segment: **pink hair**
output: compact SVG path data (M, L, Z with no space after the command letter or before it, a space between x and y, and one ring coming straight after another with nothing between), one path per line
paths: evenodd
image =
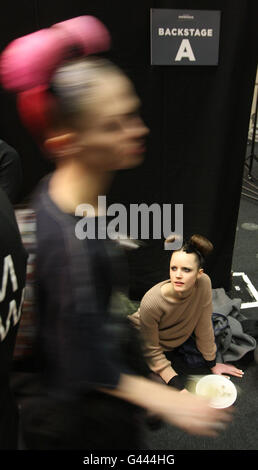
M69 56L69 51L74 47L80 50L81 55L97 54L110 48L110 34L104 25L96 18L92 16L81 16L62 22L58 23L49 28L40 30L12 41L3 52L0 59L0 76L2 85L6 90L18 93L17 104L21 118L26 127L34 134L40 135L41 131L46 128L49 122L49 117L55 106L55 97L47 90L53 75L57 69Z

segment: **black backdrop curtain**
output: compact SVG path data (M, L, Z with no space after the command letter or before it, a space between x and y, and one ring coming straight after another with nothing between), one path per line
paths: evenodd
M109 197L109 202L120 202L129 208L130 203L163 204L184 204L184 237L200 232L214 243L215 249L205 269L211 277L214 288L221 287L230 288L232 257L240 198L249 120L257 62L257 2L253 0L205 0L123 1L51 0L17 1L10 0L1 6L0 45L1 50L14 38L72 17L84 14L93 14L103 21L111 31L113 44L109 57L121 66L133 80L137 91L142 101L143 116L151 131L145 160L141 167L117 174ZM150 66L150 8L207 9L221 11L220 53L218 66L174 67ZM44 159L37 147L20 124L16 113L14 99L1 90L0 137L16 148L21 155L24 173L24 180L21 201L29 195L38 181L51 167ZM142 247L129 255L131 297L138 299L154 284L168 277L169 252L163 249L163 239L157 240L146 240Z

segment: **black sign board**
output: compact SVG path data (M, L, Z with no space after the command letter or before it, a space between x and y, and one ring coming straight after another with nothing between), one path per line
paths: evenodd
M219 49L220 21L220 11L204 10L188 10L166 9L151 9L151 65L185 65L189 66L204 65L218 65Z

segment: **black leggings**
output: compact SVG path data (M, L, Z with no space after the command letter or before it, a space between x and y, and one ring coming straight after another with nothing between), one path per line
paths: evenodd
M205 375L211 373L210 369L207 364L201 353L197 350L195 339L193 334L187 341L177 348L171 351L165 351L164 353L168 360L171 361L172 366L179 375Z

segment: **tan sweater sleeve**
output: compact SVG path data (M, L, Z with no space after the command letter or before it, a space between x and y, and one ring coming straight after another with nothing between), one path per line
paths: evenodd
M201 310L201 314L198 322L194 330L196 339L196 344L198 349L203 356L205 360L210 361L214 360L216 356L216 346L214 333L212 321L212 290L210 278L206 275L203 279L203 290L202 303L200 306Z
M144 342L144 353L148 365L153 372L161 376L161 377L166 383L177 374L171 365L171 362L166 357L159 342L159 324L162 311L158 304L156 296L149 293L147 293L143 298L138 312L140 321L140 327Z

